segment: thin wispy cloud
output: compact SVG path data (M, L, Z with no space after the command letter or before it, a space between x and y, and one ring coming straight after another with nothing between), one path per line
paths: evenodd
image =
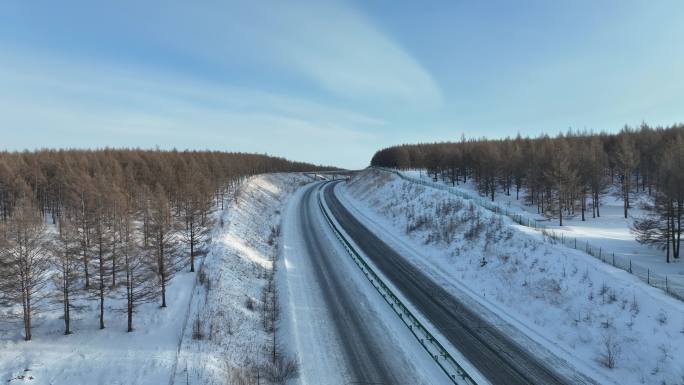
M13 134L33 132L36 146L115 146L128 145L197 148L267 152L296 157L303 148L320 148L318 155L310 158L324 163L326 151L335 151L336 143L342 142L362 144L373 141L373 127L381 127L385 122L374 117L296 97L252 89L219 85L187 78L178 74L115 68L47 57L5 53L0 55L7 71L0 73L0 114L3 127L12 127ZM292 141L292 146L281 147L286 141ZM69 134L55 139L51 134Z
M173 31L170 35L156 35L157 40L181 50L229 64L235 59L259 62L267 61L263 69L285 74L292 73L296 79L310 82L338 96L354 100L371 101L382 104L401 103L404 107L416 109L440 107L443 103L443 97L440 89L429 73L400 45L374 26L373 22L345 2L319 1L296 1L284 3L280 1L271 0L256 2L229 2L175 6L172 12L162 12L161 20ZM200 26L196 26L197 19L202 21Z
M349 5L341 2L292 2L285 6L278 1L185 3L177 2L125 2L103 5L77 1L70 3L73 11L60 20L50 17L50 5L31 11L20 6L12 10L14 18L28 17L36 28L16 25L24 39L1 40L2 56L0 123L16 132L34 131L40 134L28 140L19 135L7 136L10 149L60 145L60 138L51 138L50 133L70 133L78 136L75 146L114 145L163 145L183 148L189 146L268 152L323 163L330 154L340 152L339 142L365 152L363 156L344 155L349 166L362 167L376 146L378 134L390 123L382 112L383 106L419 111L443 106L443 96L429 73L397 43L373 26L373 22ZM36 35L47 38L42 44L32 40ZM119 47L101 52L101 45ZM118 56L119 49L131 53L127 56ZM82 42L77 48L70 44L75 39ZM51 30L60 30L61 34L49 36ZM242 76L235 78L233 71L241 71Z
M233 0L209 0L198 2L167 0L100 2L69 0L61 2L8 0L0 3L0 131L5 149L64 146L149 146L210 148L273 153L303 160L363 168L378 147L418 140L455 140L461 135L502 137L519 133L532 135L575 128L618 130L625 124L670 124L684 119L678 96L684 92L684 52L681 2L670 0L655 3L581 0L572 2L480 3L443 2L429 5L405 2L386 4L348 0L243 1Z
M347 97L383 103L401 103L412 108L439 107L444 103L440 89L427 71L401 47L381 32L365 17L350 7L339 4L321 2L304 5L297 3L273 15L277 26L274 44L280 55L285 60L304 76L310 76L328 90Z

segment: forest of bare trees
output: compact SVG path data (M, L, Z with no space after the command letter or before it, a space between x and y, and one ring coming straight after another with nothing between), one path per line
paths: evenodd
M554 137L543 135L536 138L518 137L499 140L474 139L455 142L403 145L381 149L373 157L370 165L406 169L426 169L435 180L441 178L455 185L471 180L482 194L494 201L496 194L515 195L516 199L521 199L521 190L528 204L537 206L538 213L557 218L561 226L565 215L580 215L583 221L589 217L596 218L601 216L601 203L608 193L617 194L622 199L625 218L629 218L635 195L642 194L648 197L646 209L651 214L634 218L632 229L638 241L656 246L665 251L668 262L680 257L680 243L684 210L684 125L680 124L669 127L650 127L643 123L639 128L626 127L617 134L572 132Z
M222 208L227 192L234 191L244 177L260 173L316 170L320 167L265 155L240 153L121 150L50 150L0 153L0 304L19 310L14 314L22 325L25 339L30 341L33 317L43 309L59 307L63 315L65 335L73 332L70 323L75 297L97 303L99 327L103 329L107 324L106 302L114 298L125 298L126 307L120 310L128 315L128 331L133 331L135 308L143 302L158 301L160 307L172 306L166 300L166 286L181 269L195 270L195 258L199 255L211 223L209 213L212 207Z

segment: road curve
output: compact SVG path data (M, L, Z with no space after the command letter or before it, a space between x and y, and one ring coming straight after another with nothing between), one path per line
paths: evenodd
M307 378L300 381L305 384L359 384L445 384L449 381L440 373L443 378L426 378L425 370L417 368L416 353L406 353L397 341L397 334L391 332L387 322L396 321L383 316L378 308L382 300L351 260L338 245L324 222L317 201L317 197L321 182L304 187L304 191L294 197L296 201L288 209L289 222L284 226L285 238L285 271L288 264L297 265L291 268L294 273L287 277L287 284L298 293L289 293L294 322L298 327L299 339L305 342L299 344L299 353L303 366L320 366L339 373L325 373L325 369L311 370ZM416 349L420 357L426 356L424 351ZM336 361L332 364L316 362L324 360ZM416 344L412 339L409 344Z
M439 331L454 346L494 385L558 385L591 383L581 376L574 378L565 378L539 360L495 328L486 326L487 322L469 309L419 269L410 263L369 230L349 212L335 195L335 183L329 183L324 190L324 198L334 217L346 232L378 268L391 282Z

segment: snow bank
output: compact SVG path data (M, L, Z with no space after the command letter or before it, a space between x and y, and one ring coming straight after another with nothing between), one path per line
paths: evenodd
M548 242L538 234L516 225L511 221L446 192L404 181L389 173L367 170L339 189L348 202L367 215L371 222L402 238L418 251L419 259L412 262L435 276L445 276L466 287L477 301L513 324L522 325L519 330L602 382L629 384L680 384L684 381L684 307L681 303L623 271L605 264L583 253Z
M624 218L623 203L621 192L613 186L601 199L600 217L592 217L591 201L587 202L586 221L581 221L581 211L570 215L564 214L564 226L558 226L558 217L552 218L538 212L536 205L527 205L525 199L526 191L523 187L518 200L513 191L510 196L500 193L495 194L495 201L487 203L497 206L501 209L534 220L567 239L577 239L580 246L587 242L595 249L602 248L606 254L614 254L617 263L624 268L632 264L635 269L640 268L638 274L646 276L648 268L651 275L657 274L662 281L666 275L678 285L678 289L684 286L684 264L677 260L667 263L664 251L655 247L638 243L629 228L635 219L650 213L641 207L645 204L652 204L653 198L642 192L634 194L632 206L629 210L629 218ZM403 175L432 183L445 185L475 197L480 196L472 179L454 186L443 181L434 182L425 171L401 171ZM656 286L663 288L665 282L658 282Z
M173 383L178 384L232 384L251 383L252 377L260 375L263 384L264 373L258 373L263 362L268 360L267 356L274 335L263 322L264 313L263 292L273 274L273 263L277 252L281 211L290 194L309 179L299 174L267 174L251 178L241 188L237 198L223 214L215 231L208 256L200 274L201 280L195 291L191 314L185 332Z

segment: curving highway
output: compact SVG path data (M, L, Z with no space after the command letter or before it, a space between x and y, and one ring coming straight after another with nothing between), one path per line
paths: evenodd
M302 365L299 383L312 385L363 384L404 384L408 385L429 384L450 384L449 380L439 370L396 317L341 248L325 223L317 202L317 193L322 184L317 183L306 186L294 195L284 216L283 231L283 261L278 274L287 275L281 281L280 293L286 314L284 330L297 350Z
M299 355L301 367L300 385L387 384L408 385L431 384L451 384L367 280L345 252L324 221L317 200L321 194L336 221L373 264L433 327L453 346L478 370L477 377L493 385L547 385L590 384L594 383L581 375L565 376L527 351L506 335L495 328L394 250L353 215L336 196L335 183L317 182L304 187L293 196L284 215L282 256L278 274L284 275L279 287L285 313L281 333L285 335Z
M345 208L336 195L334 185L340 182L334 182L325 186L324 193L325 201L338 223L382 273L442 335L468 359L487 379L491 383L497 385L526 385L533 384L544 385L587 384L592 382L578 374L571 378L566 378L528 352L511 339L493 327L488 327L486 321L439 285L428 276L405 259L367 228Z

